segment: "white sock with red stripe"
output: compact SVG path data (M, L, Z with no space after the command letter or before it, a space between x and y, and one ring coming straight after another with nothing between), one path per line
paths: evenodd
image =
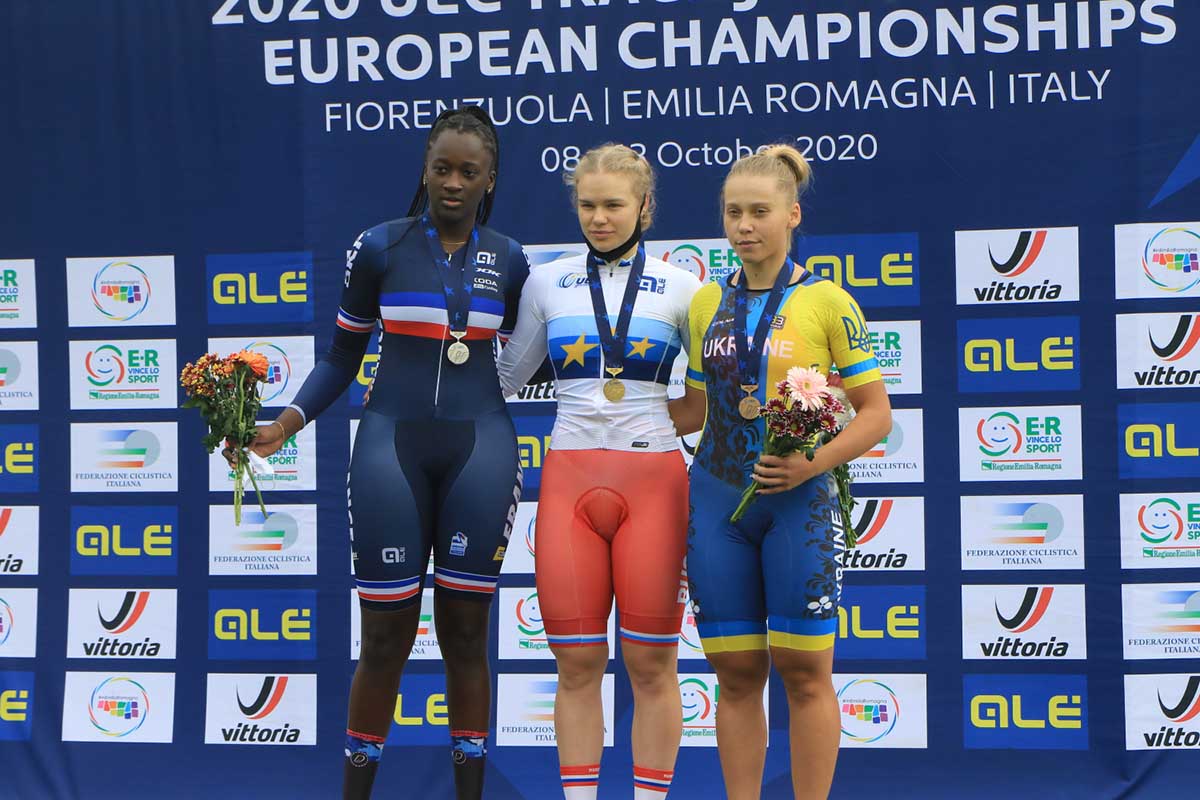
M596 800L597 796L600 765L569 766L560 766L560 774L565 800Z
M645 768L634 765L634 800L661 800L667 796L674 774L673 770L660 770Z

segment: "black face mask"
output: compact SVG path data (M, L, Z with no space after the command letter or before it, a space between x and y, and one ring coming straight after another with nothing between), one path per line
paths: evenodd
M585 236L590 254L606 263L610 262L623 255L641 240L643 231L641 219L647 200L644 196L637 215L637 222L631 236L624 242L611 250L605 251L598 251Z

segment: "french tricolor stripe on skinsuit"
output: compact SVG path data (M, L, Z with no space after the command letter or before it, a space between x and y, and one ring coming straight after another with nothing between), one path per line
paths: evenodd
M624 639L637 644L655 646L673 646L677 645L679 633L665 634L655 634L639 632L620 627L620 636Z
M448 589L486 594L490 594L494 592L499 577L474 574L435 567L435 585Z
M337 323L338 326L348 331L360 333L369 332L375 327L377 320L375 319L360 317L349 313L342 308L339 308Z
M673 777L673 771L655 770L634 766L634 784L635 788L659 792L664 795L668 793Z
M394 602L410 599L418 593L420 588L420 576L415 576L411 578L394 581L370 581L360 579L356 580L358 595L364 600L379 602Z
M580 646L598 645L607 644L607 634L577 634L555 635L547 632L546 637L549 644L559 647Z
M380 298L380 312L385 331L389 333L447 340L451 338L448 330L449 320L443 295L436 293L399 292L382 294ZM503 321L504 304L494 299L472 297L468 319L466 340L493 338Z
M599 764L590 766L568 767L560 767L560 778L564 788L587 787L593 787L598 786Z

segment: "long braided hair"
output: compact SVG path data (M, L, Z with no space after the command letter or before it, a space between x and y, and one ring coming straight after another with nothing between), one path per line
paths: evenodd
M445 109L435 120L428 137L423 157L423 164L416 191L412 200L407 216L414 217L424 212L429 198L424 180L424 161L437 138L447 130L473 134L479 137L493 158L491 169L498 181L500 158L499 141L494 124L486 110L479 106L467 105L462 107ZM494 204L495 184L491 192L486 192L477 209L476 220L479 225L486 224Z

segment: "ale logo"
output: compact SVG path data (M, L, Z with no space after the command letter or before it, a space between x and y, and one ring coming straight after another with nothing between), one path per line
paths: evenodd
M1023 633L1035 627L1043 618L1050 604L1054 591L1054 587L1028 587L1025 592L1020 605L1012 616L1006 616L1000 609L998 600L995 605L997 618L1003 627L1013 633Z
M706 681L699 678L689 678L679 682L684 726L711 728L715 725L715 715L719 694L719 686L714 683L711 687Z
M0 646L3 646L9 639L13 631L15 623L15 617L11 606L2 598L0 598Z
M993 269L1003 277L1011 279L1022 275L1035 263L1042 251L1048 234L1047 230L1032 231L1026 230L1020 232L1011 251L1003 261L998 259L990 242L988 246L989 257Z
M1148 330L1148 337L1151 348L1157 357L1166 362L1175 362L1187 357L1195 348L1200 339L1200 316L1192 314L1181 314L1174 329L1165 345L1160 345L1156 342L1153 330Z
M1188 722L1200 715L1200 676L1193 675L1188 678L1186 687L1178 701L1169 706L1162 698L1161 688L1158 693L1159 706L1164 716L1173 722L1180 724ZM1192 734L1195 738L1200 739L1200 735Z
M837 696L840 707L842 735L851 741L865 744L876 742L890 734L895 727L899 717L900 701L891 688L878 680L858 679L849 682L838 691Z
M89 714L92 725L102 734L109 737L124 737L139 729L145 723L150 711L150 699L143 685L129 678L121 677L113 677L105 680L93 690L89 703Z
M124 382L126 375L126 369L123 355L120 349L113 345L107 344L86 353L84 364L88 381L92 385L98 387L105 387L111 384Z
M1014 414L1007 412L999 412L979 421L977 429L977 436L980 444L979 448L982 453L992 458L1019 453L1023 441L1020 422Z
M136 624L144 612L150 596L150 591L127 591L119 609L111 619L107 618L98 603L97 612L100 623L105 630L114 635L123 634Z
M1171 540L1180 540L1185 529L1182 508L1179 503L1169 497L1161 497L1138 508L1137 517L1142 539L1151 544L1161 544Z
M515 610L518 630L525 636L534 637L544 635L545 630L536 591L517 602Z
M694 244L684 243L669 250L661 256L662 260L687 271L694 275L703 283L707 281L708 273L707 263L702 250Z
M1062 512L1053 504L1042 502L1008 502L994 505L994 518L992 529L998 534L991 537L992 543L1005 544L1041 545L1057 540L1064 530L1065 523Z
M98 456L97 465L102 468L127 469L142 469L153 464L157 461L161 451L161 446L156 436L150 431L143 429L115 429L99 431L99 439L101 446Z
M150 301L151 291L150 281L145 271L131 262L115 261L104 265L93 277L91 296L96 310L109 319L118 322L128 321L136 317L144 311Z
M1200 233L1185 227L1169 227L1160 230L1148 239L1144 248L1141 261L1143 272L1149 281L1163 291L1176 292L1185 292L1200 284Z

